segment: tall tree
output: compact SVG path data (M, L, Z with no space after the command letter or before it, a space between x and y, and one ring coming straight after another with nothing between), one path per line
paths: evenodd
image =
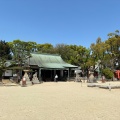
M24 61L25 63L28 58L29 57L32 55L30 54L31 52L36 50L36 43L34 42L26 42L19 40L14 40L13 42L9 42L9 45L11 49L11 51L13 55L13 59L20 67Z
M120 65L120 61L119 63L120 59L120 36L116 34L115 35L115 36L110 37L112 38L107 38L109 39L104 42L109 46L107 50L107 52L110 58L111 62L111 66L112 68L116 67L116 64L115 64L117 60L119 64L117 65ZM117 67L120 68L120 66Z
M0 58L6 57L4 58L7 59L11 59L11 53L10 55L11 51L10 48L7 42L6 42L2 40L0 42Z
M61 55L62 59L67 62L70 63L70 56L74 55L73 54L73 51L70 49L69 45L63 44L58 44L53 48L55 49L55 53Z
M50 54L55 53L53 45L48 43L44 43L46 44L37 44L36 48L38 53L52 53Z
M7 42L6 42L2 40L0 42L0 81L2 79L2 75L6 67L5 64L6 60L10 60L11 58L11 53L10 48Z

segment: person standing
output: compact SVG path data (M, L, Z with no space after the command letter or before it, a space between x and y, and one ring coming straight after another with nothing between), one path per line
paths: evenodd
M22 83L23 88L25 85L26 87L26 77L23 76Z
M102 75L102 80L103 84L105 81L105 77L106 76Z
M55 82L57 82L58 78L58 75L56 73L54 80L55 78Z

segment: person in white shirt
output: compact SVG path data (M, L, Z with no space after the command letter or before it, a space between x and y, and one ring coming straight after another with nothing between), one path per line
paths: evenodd
M55 78L55 82L57 82L58 76L56 73L54 80Z

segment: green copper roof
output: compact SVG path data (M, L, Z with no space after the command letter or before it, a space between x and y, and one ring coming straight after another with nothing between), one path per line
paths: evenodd
M32 56L29 61L30 63L28 64L33 65L37 65L42 68L46 68L50 69L49 68L53 69L57 69L72 68L76 68L79 66L75 66L67 63L62 60L61 56L57 55L42 54L31 54Z

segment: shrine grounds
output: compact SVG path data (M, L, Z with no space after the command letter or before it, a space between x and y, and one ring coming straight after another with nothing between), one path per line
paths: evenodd
M96 87L90 88L92 87L87 87L87 83L83 83L77 82L44 82L44 83L26 87L16 86L0 86L0 120L120 120L120 89L112 89L110 92L109 89L103 89ZM111 82L111 84L119 84L120 86L120 82ZM100 83L103 84L105 83Z

